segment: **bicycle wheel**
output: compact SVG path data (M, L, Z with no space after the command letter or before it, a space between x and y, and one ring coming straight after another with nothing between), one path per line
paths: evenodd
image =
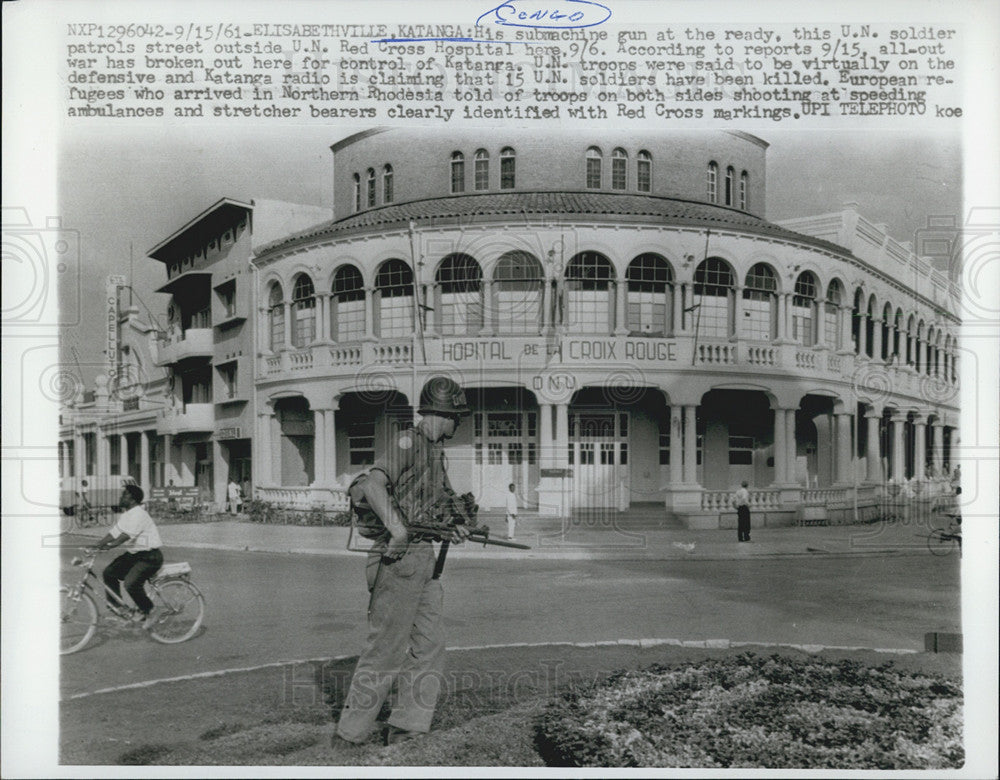
M89 641L95 632L98 619L97 607L92 597L86 593L75 594L71 588L64 586L60 588L61 613L60 618L60 654L71 654L83 648Z
M150 629L150 635L157 641L168 644L183 642L195 635L201 625L204 615L204 598L195 585L188 580L176 579L154 585L152 597L154 602L154 607L159 613L156 624Z
M949 554L957 545L953 537L942 529L937 528L932 529L928 537L928 548L931 553L936 556L943 556Z

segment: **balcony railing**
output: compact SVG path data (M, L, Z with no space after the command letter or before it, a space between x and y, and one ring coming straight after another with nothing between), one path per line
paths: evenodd
M180 333L177 337L159 342L156 360L157 366L165 366L177 363L182 360L193 358L211 358L214 353L213 329L209 328L190 328Z
M307 486L299 487L257 487L253 490L256 499L286 508L306 510L319 507L340 511L345 511L349 509L349 500L344 489L340 488L328 488Z
M701 510L712 512L735 511L732 501L735 490L720 491L716 490L707 490L702 493L701 500ZM750 503L751 509L779 509L781 505L781 492L777 489L769 489L765 490L750 490Z
M157 420L157 433L175 435L185 433L210 432L214 429L214 405L210 403L189 403L178 406L165 408L160 414Z

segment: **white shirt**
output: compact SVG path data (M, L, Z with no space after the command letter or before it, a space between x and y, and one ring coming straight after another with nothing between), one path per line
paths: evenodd
M736 492L734 496L734 502L737 507L744 506L749 506L750 500L750 495L748 489L741 486Z
M160 548L162 544L158 530L153 520L142 506L135 506L121 514L111 531L112 536L116 538L123 533L130 537L124 546L131 552L138 552Z
M235 482L229 484L228 489L228 496L230 500L238 500L241 496L241 489L239 485Z
M507 514L516 515L518 512L518 507L516 494L512 492L508 492L506 496L506 510Z

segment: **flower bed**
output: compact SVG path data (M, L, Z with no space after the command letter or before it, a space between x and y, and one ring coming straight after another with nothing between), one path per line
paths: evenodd
M334 510L320 506L316 506L309 509L295 509L283 507L266 501L252 500L244 504L244 512L248 520L259 523L287 525L326 526L349 526L351 522L350 514L342 510Z
M852 661L804 660L743 654L735 658L617 673L587 689L568 692L547 706L536 720L536 746L548 765L590 767L739 767L860 769L957 768L963 766L961 685L945 678L896 670L890 662L874 668Z

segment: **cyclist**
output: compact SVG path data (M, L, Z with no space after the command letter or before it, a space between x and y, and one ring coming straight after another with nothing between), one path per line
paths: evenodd
M113 603L109 595L108 606L112 612L118 612L121 605L121 584L124 583L127 592L143 615L143 628L151 628L156 620L152 602L146 594L144 588L145 583L154 576L163 564L160 535L154 521L141 505L144 498L143 490L137 484L126 484L119 502L123 511L114 526L96 545L96 550L104 550L126 544L128 551L114 559L103 571L103 580L112 593L118 597L118 604Z

